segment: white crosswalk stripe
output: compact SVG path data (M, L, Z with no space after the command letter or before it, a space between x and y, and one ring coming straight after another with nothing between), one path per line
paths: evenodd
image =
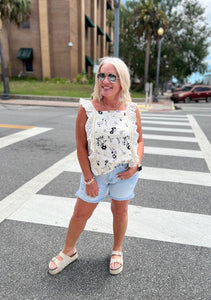
M22 130L19 132L9 135L0 138L0 149L11 145L15 143L19 142L37 135L48 131L53 129L51 128L45 128L39 127L35 127L30 129L24 130Z
M211 231L211 216L198 214L179 212L129 205L129 210L130 218L126 235L138 238L160 240L168 242L179 243L204 247L211 247L211 237L209 234ZM34 195L30 200L25 203L22 207L11 216L8 218L11 220L22 221L42 224L65 227L68 226L70 216L74 209L75 199L40 195ZM112 216L110 210L110 203L104 202L99 204L89 221L85 230L107 233L112 233Z
M152 124L165 125L169 125L184 126L190 126L190 124L186 122L178 122L162 121L158 121L146 120L142 120L142 124Z
M176 114L169 112L168 114L164 113L143 113L140 115L146 117L151 116L156 118L159 117L157 118L162 117L167 117L173 120L174 119L178 119L182 118L183 119L187 119L187 116L186 115L182 115Z
M170 156L190 157L197 158L203 158L203 155L201 151L194 150L178 149L170 148L152 147L145 146L144 149L144 153L147 154L161 155Z
M71 198L57 197L49 195L38 195L37 193L59 175L64 172L81 172L77 157L76 150L32 179L0 202L0 222L5 219L29 222L50 225L67 227L71 213L74 207L75 199ZM127 235L132 237L149 239L211 248L211 216L200 214L144 207L133 205L129 205L129 210L130 218ZM192 116L176 115L170 114L166 115L162 114L148 114L146 113L142 115L142 124L150 123L150 126L143 126L144 139L148 140L169 141L180 141L199 144L201 150L177 149L173 148L153 147L145 146L145 153L152 155L176 156L178 159L182 157L192 157L196 159L204 159L209 167L211 166L210 161L210 145L197 126L197 122ZM151 167L143 166L143 172L139 174L140 179L184 184L197 185L207 187L211 187L211 173ZM112 225L110 205L107 201L98 206L96 212L89 221L87 225L86 230L108 233L112 233ZM191 133L194 137L178 136L172 135L178 132L183 133ZM162 132L171 132L171 135L155 135L156 131ZM153 134L146 134L147 129L155 132ZM24 135L28 130L24 130L22 136L22 141ZM191 128L180 128L182 125ZM163 125L159 128L155 125Z
M140 174L140 178L150 180L173 182L188 184L196 185L211 186L211 174L209 173L199 172L195 172L171 169L157 168L148 167L144 166L143 170ZM80 167L77 158L76 152L72 152L72 157L70 157L69 163L71 160L71 163L66 164L65 167L65 171L72 172L80 172Z
M197 139L195 137L191 137L175 136L160 135L144 134L143 133L143 138L146 139L157 140L174 141L190 142L197 143Z
M178 132L189 133L193 133L193 130L192 129L188 129L174 128L159 127L149 126L142 126L142 130L145 131L156 131L171 132Z
M153 119L162 120L172 120L172 117L168 117L164 116L166 117L162 116L164 117L158 116L160 117L154 116L145 116L145 115L143 116L142 114L141 119L144 120L155 120ZM181 118L183 117L181 117L177 119L175 118L174 117L174 121L185 121L189 122L188 121L187 117Z

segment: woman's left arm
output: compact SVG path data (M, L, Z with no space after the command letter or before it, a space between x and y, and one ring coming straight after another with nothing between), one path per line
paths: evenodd
M137 152L139 159L139 163L137 164L141 164L144 152L144 143L143 139L142 130L141 120L140 113L138 107L136 109L137 128L137 131L139 135L138 140L138 147Z
M137 152L139 159L138 165L137 165L133 167L128 167L126 171L118 174L118 177L121 179L127 179L131 177L137 172L137 168L139 164L141 164L144 152L144 143L142 133L142 129L140 113L138 107L136 109L136 121L138 136L138 145Z

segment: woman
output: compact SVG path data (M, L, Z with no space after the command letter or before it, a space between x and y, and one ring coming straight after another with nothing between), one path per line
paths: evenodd
M100 201L103 201L104 197L107 192L111 199L111 209L113 216L113 247L110 264L110 274L115 275L120 273L123 268L123 261L122 244L126 231L128 219L128 208L129 200L134 197L134 189L138 179L144 148L141 125L140 114L136 104L132 102L129 94L130 82L130 77L128 69L124 62L118 58L104 57L101 61L96 77L94 90L91 101L81 100L76 123L76 134L77 152L78 158L82 171L80 187L76 194L77 200L69 226L64 247L57 257L53 258L49 265L49 273L54 275L60 272L68 265L77 259L78 255L76 250L75 245L80 235L84 229L87 221Z

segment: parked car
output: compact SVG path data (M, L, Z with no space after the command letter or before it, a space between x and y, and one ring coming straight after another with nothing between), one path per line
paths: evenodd
M180 87L176 88L175 87L174 94L175 92L184 91L189 91L192 87L194 85L188 84L186 84Z
M204 100L207 102L211 102L211 86L205 85L194 85L192 86L186 86L184 89L184 90L179 91L172 94L171 99L172 100L176 103L182 101L186 103L189 103L190 101L194 101L198 102L200 100Z

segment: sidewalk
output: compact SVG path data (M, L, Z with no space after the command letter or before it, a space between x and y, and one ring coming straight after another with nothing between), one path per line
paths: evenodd
M42 96L20 95L9 95L10 99L6 100L4 100L0 99L0 104L19 105L26 105L41 106L64 107L78 107L79 105L79 98L57 97ZM143 111L170 111L174 110L174 105L172 101L170 99L170 94L168 93L164 93L166 94L162 96L158 96L158 102L152 102L150 106L145 104L145 99L143 98L134 98L133 101L137 103L140 110Z

